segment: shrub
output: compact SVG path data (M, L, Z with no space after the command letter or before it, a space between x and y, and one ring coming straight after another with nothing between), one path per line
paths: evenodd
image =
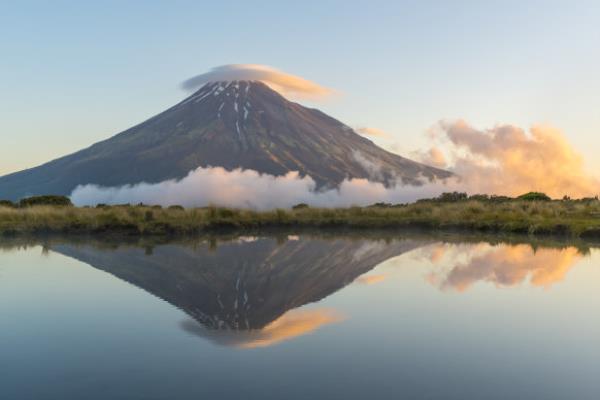
M466 209L469 213L474 214L480 214L484 212L485 210L485 206L479 203L468 203L468 205Z
M167 208L170 210L184 211L186 209L183 206L179 205L172 205Z
M234 217L235 214L233 210L226 208L218 208L217 211L217 215L221 218L230 218Z
M513 200L513 198L506 196L497 195L493 195L491 196L490 197L490 201L495 203L508 202Z
M12 201L8 200L0 200L0 207L4 207L15 208L16 206Z
M305 209L309 208L309 205L305 203L300 203L295 205L291 208L294 210L298 210Z
M490 196L485 194L475 194L470 196L469 195L469 200L479 201L483 202L488 201L490 200Z
M442 202L456 202L460 201L465 200L468 198L467 194L463 192L458 192L454 191L456 192L445 192L438 196L435 200Z
M287 220L288 218L286 211L282 209L276 209L275 212L277 221L279 222L283 222Z
M524 194L517 197L518 200L533 201L550 201L551 199L550 197L543 193L539 192L531 192Z
M374 208L388 208L392 207L392 205L391 203L377 202L379 203L375 203L367 207Z
M51 195L46 195L42 196L35 196L22 199L19 202L19 207L44 206L72 206L71 200L67 196Z
M210 206L206 208L207 212L207 219L211 220L215 220L217 217L217 208L213 206Z

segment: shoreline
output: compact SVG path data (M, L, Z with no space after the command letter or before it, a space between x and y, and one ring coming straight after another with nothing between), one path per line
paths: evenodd
M600 239L600 201L530 201L516 200L500 203L472 200L455 202L424 201L405 205L384 205L330 209L305 207L294 209L279 209L268 211L259 211L212 207L188 209L141 206L104 206L93 208L50 206L37 206L22 208L0 207L0 236L41 235L53 234L70 235L114 235L128 237L195 236L205 234L236 232L279 231L283 230L332 232L405 231L486 234L512 234L541 237L548 236L575 239Z

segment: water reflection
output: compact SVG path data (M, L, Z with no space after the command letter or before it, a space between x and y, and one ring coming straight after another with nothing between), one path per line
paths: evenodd
M600 387L596 371L600 370L600 323L593 317L598 309L598 253L577 242L526 241L522 238L409 235L391 238L384 236L323 236L217 237L162 241L146 238L133 242L55 238L44 240L0 239L0 345L3 369L2 399L159 399L201 398L296 399L325 398L494 399L597 399ZM519 285L518 290L496 290Z
M233 329L219 330L209 329L193 320L186 320L182 322L182 328L191 333L210 340L216 344L241 348L253 348L266 347L313 332L325 325L340 321L344 318L335 310L327 309L318 309L316 310L292 310L287 312L261 329Z
M528 282L532 285L547 288L563 280L569 271L584 255L577 247L552 248L536 247L526 244L519 244L513 245L503 244L491 245L487 243L481 243L476 245L463 245L437 244L423 249L423 253L438 268L429 274L427 278L433 284L442 289L450 289L462 292L468 289L478 282L489 282L499 287L508 287Z
M331 310L294 310L301 306L321 300L356 280L369 284L383 279L378 276L358 278L383 261L421 246L427 241L406 239L389 241L362 239L330 239L287 237L286 240L243 236L217 245L212 241L188 245L168 244L145 248L123 246L109 250L93 245L56 244L52 246L52 250L76 259L133 284L185 311L192 319L182 322L182 328L189 332L208 339L217 344L245 348L268 346L315 331L321 327L341 320L342 316Z
M463 292L479 282L489 282L499 287L512 286L527 282L535 286L548 287L564 279L571 268L584 256L585 250L572 246L545 246L538 243L492 243L471 239L472 243L465 243L466 238L456 237L435 238L427 236L395 238L317 237L291 235L280 237L239 236L223 240L214 239L156 244L135 243L131 245L102 241L73 243L65 240L46 243L43 247L44 252L51 250L81 261L142 289L184 311L190 318L181 322L181 329L220 345L242 348L268 347L315 331L324 326L341 321L345 317L334 310L302 307L327 297L353 282L363 285L380 284L393 276L393 270L370 271L384 261L411 251L414 259L428 259L434 269L425 276L427 280L440 289ZM27 248L28 242L0 242L0 249Z

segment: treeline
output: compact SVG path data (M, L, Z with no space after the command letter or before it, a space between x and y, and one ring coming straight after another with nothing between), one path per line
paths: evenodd
M481 194L467 195L467 193L461 192L446 192L435 198L431 199L419 200L420 201L449 202L456 202L473 200L476 201L497 203L515 201L553 201L551 197L544 193L532 191L534 192L529 192L516 197L512 197L506 196ZM554 201L573 201L584 202L599 201L598 196L592 197L586 197L577 199L573 199L569 196L565 195L562 199Z
M470 195L464 192L458 192L445 192L434 198L416 200L415 204L432 203L465 203L471 201L495 204L514 202L525 201L552 202L550 201L571 202L587 203L594 202L599 202L598 196L592 197L586 197L575 199L565 195L562 199L555 200L546 194L541 192L530 192L514 197L499 195L476 194ZM408 204L375 203L370 207L398 207L407 206Z

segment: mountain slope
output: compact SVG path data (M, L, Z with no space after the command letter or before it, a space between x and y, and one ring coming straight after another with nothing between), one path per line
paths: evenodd
M302 176L309 175L321 186L335 187L346 178L363 178L386 183L398 180L416 185L423 179L442 179L452 176L449 172L417 163L381 149L342 123L315 109L310 109L289 101L263 83L255 81L210 82L188 98L160 114L111 138L78 152L31 169L0 177L0 198L17 199L28 195L45 194L69 194L79 184L92 184L114 186L143 182L154 183L169 179L182 178L197 167L220 166L229 170L237 168L250 169L273 175L282 175L290 171L299 171Z

